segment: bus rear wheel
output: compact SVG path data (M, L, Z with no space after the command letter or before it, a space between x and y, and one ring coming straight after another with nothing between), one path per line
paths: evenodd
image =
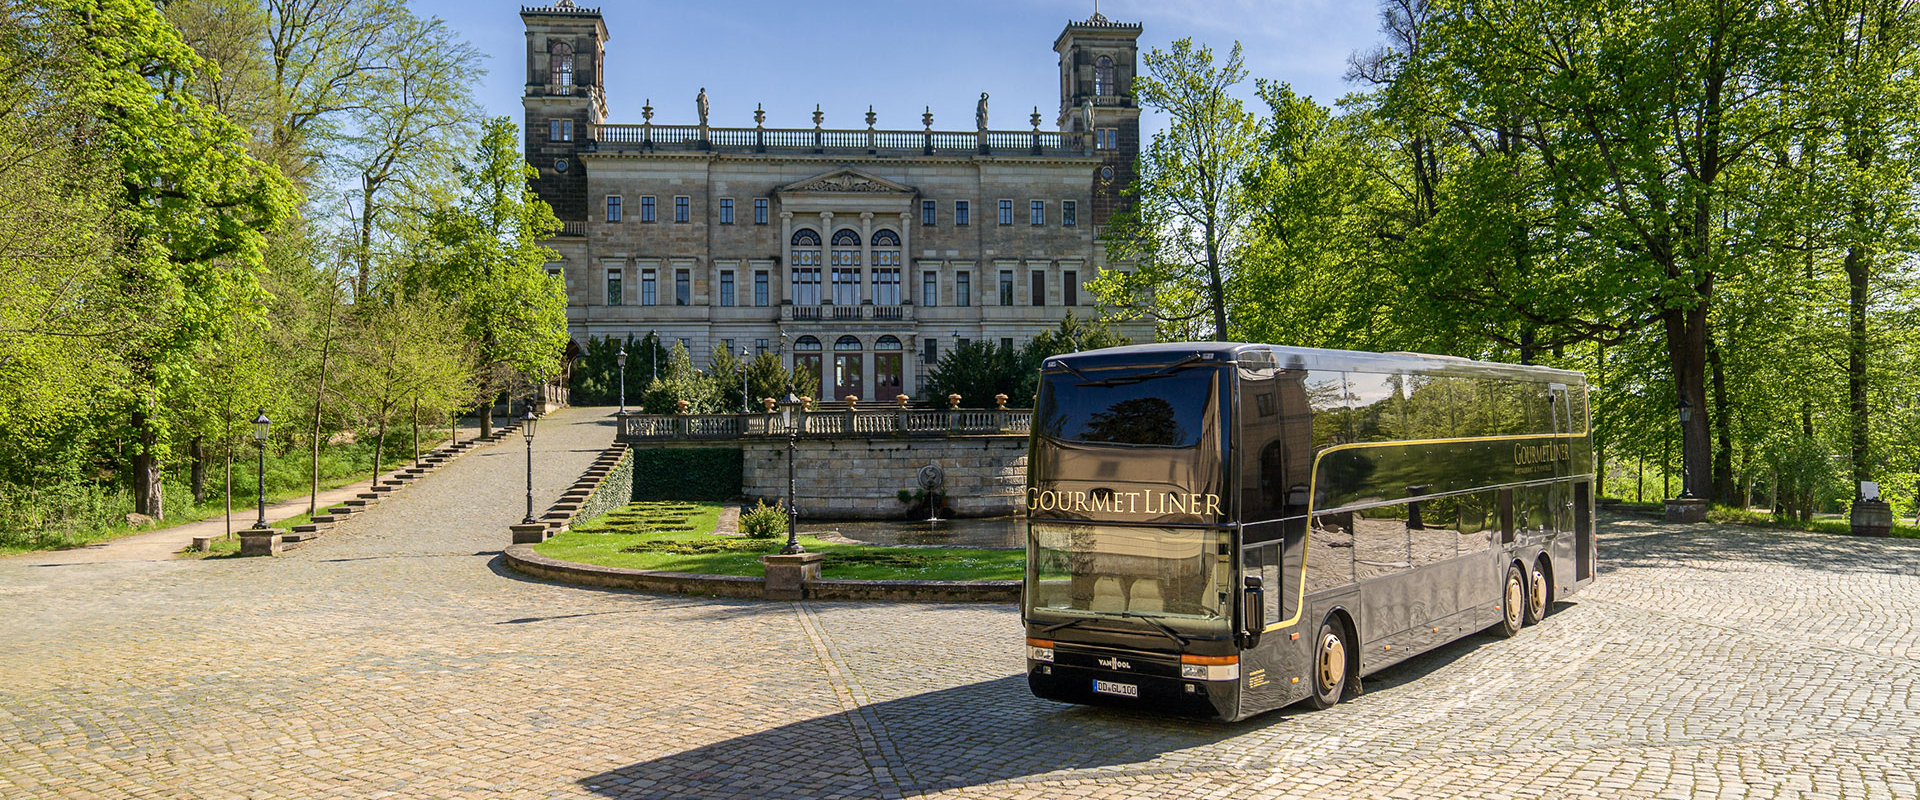
M1530 571L1524 624L1532 625L1542 621L1548 612L1550 588L1544 560L1536 560Z
M1497 633L1503 638L1510 638L1517 635L1525 623L1527 596L1526 582L1520 566L1516 563L1509 566L1504 584L1501 620L1497 627Z
M1346 639L1344 627L1329 619L1320 626L1315 645L1313 684L1309 702L1315 710L1328 708L1340 702L1345 692L1349 667L1348 661L1350 648Z

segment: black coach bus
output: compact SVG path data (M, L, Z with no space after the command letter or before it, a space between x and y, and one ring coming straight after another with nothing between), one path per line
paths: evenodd
M1112 348L1050 358L1043 364L1028 467L1028 564L1023 600L1030 686L1038 697L1145 708L1232 720L1302 701L1323 709L1358 691L1360 677L1490 626L1508 637L1546 616L1553 601L1591 582L1594 572L1592 456L1584 375L1576 372L1412 354L1383 354L1230 343L1184 343Z

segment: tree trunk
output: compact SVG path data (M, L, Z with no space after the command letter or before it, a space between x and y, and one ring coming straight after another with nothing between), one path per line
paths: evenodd
M1214 341L1227 341L1228 336L1224 292L1224 282L1214 220L1210 218L1206 221L1206 241L1207 257L1210 274L1210 296L1215 327Z
M201 506L206 502L206 456L203 436L196 435L191 442L190 485L194 506Z
M145 411L135 408L130 420L134 433L134 445L130 467L134 508L135 512L157 520L164 519L163 480L158 459L154 454L157 444L157 436Z
M384 440L387 430L387 423L383 416L378 426L375 446L372 456L372 480L377 482L381 468L382 457L384 450Z
M1867 377L1868 333L1866 316L1868 308L1868 282L1872 258L1866 253L1864 245L1855 243L1847 251L1845 266L1849 284L1848 385L1848 413L1853 487L1858 499L1860 484L1871 479ZM1861 203L1856 201L1855 217L1862 216Z
M1705 393L1707 321L1707 302L1711 280L1699 288L1699 299L1689 308L1668 308L1662 314L1677 396L1684 399L1695 412L1681 427L1681 454L1684 492L1698 498L1712 497L1711 440L1707 414L1701 413L1707 408Z
M1728 393L1723 359L1717 342L1709 332L1707 340L1707 354L1711 372L1713 403L1712 423L1715 437L1712 472L1713 497L1717 503L1734 505L1735 482L1732 467L1733 440L1731 422L1731 404Z
M321 444L321 423L325 390L327 380L335 315L339 305L337 279L328 299L328 312L323 330L321 355L312 407L310 470L311 483L308 515L317 515L317 497L320 481L319 455Z

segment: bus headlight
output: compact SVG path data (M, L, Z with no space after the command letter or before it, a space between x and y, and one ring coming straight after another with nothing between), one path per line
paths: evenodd
M1181 655L1181 678L1189 680L1214 681L1224 681L1237 680L1239 676L1238 656L1215 656Z
M1050 663L1054 661L1053 641L1033 638L1027 638L1028 658L1032 660Z

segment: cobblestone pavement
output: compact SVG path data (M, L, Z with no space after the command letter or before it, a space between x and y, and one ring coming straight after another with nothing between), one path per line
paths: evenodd
M1285 711L1226 726L1052 704L1026 693L1017 613L1006 607L731 601L569 588L503 575L494 556L523 510L523 444L515 439L465 457L314 545L275 559L34 567L29 559L0 560L9 635L0 638L0 797L333 798L1247 797L1916 797L1919 774L1920 543L1610 520L1603 531L1602 580L1513 641L1479 635L1369 679L1364 696L1325 712ZM574 409L543 423L536 446L538 504L556 495L612 435L604 412Z

